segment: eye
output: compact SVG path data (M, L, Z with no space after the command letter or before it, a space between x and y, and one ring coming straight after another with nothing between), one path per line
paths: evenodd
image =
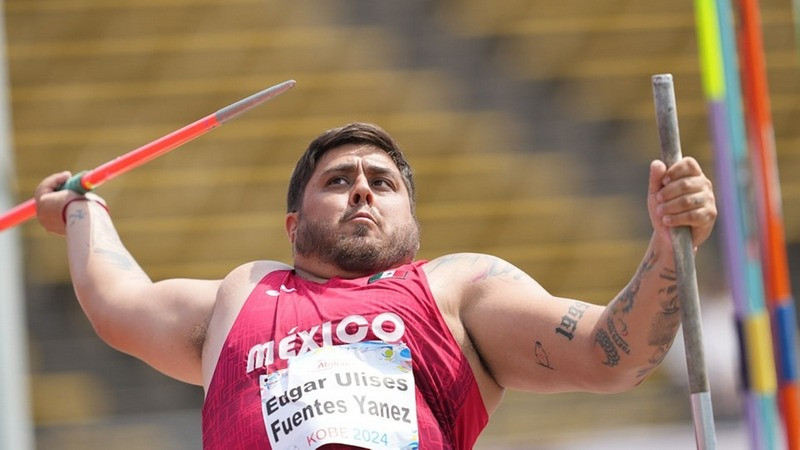
M377 178L372 181L372 185L378 188L387 189L393 189L393 184L390 180L383 178Z
M330 185L347 185L348 183L347 179L343 177L339 176L335 176L328 180L327 184Z

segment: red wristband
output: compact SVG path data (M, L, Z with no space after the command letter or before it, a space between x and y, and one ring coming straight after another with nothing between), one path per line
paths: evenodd
M103 207L110 216L110 211L108 207L103 203L97 200L92 199L81 196L83 197L78 197L71 199L65 203L62 209L62 220L66 225L66 219L67 209L70 204L74 202L81 201L91 201Z

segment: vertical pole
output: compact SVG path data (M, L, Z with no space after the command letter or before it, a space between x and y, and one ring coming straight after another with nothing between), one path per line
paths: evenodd
M704 94L708 103L714 151L718 190L721 202L721 221L728 276L731 286L741 344L745 408L751 448L755 450L778 448L777 407L775 403L776 381L773 353L770 343L770 325L761 276L761 259L755 242L751 201L747 159L747 142L741 106L740 85L732 18L729 0L695 0L698 42Z
M775 143L770 106L766 64L761 27L760 11L757 0L740 0L742 71L745 89L746 116L750 140L750 157L753 168L756 203L758 210L766 296L773 324L772 332L777 357L779 406L783 420L788 450L800 450L800 381L798 376L797 345L798 333L794 299L792 294L788 267Z
M27 352L24 313L24 300L22 282L19 230L12 230L7 233L0 233L0 400L0 448L27 450L33 449L33 431L30 408L30 399L28 383ZM15 179L12 175L13 161L11 157L9 103L5 48L4 41L0 47L0 61L4 61L0 72L0 210L4 210L12 204L9 181ZM0 39L5 41L5 23L0 15Z
M747 385L746 400L751 406L755 421L750 422L755 440L752 444L753 449L773 449L782 447L777 400L777 377L775 366L777 348L773 348L771 341L774 329L771 325L764 282L762 275L763 260L759 245L757 215L753 200L752 168L748 156L748 133L742 103L742 84L739 74L740 67L737 49L736 33L730 0L716 0L719 29L723 57L722 62L725 83L724 102L726 106L727 128L730 144L727 152L721 147L716 153L720 173L727 171L730 176L723 180L722 190L730 190L734 202L729 207L731 214L728 218L732 223L726 224L725 234L735 234L736 249L725 248L726 252L739 252L743 258L738 269L729 273L731 277L741 278L745 285L746 315L739 318L739 328L743 338L744 362L747 367Z
M681 316L688 371L692 410L697 448L701 450L712 450L716 448L716 436L710 392L705 362L700 308L691 232L690 227L673 227L671 231L678 283L677 294L681 304ZM652 79L658 129L661 145L662 159L668 167L682 158L678 125L676 104L672 76L668 74L654 75Z

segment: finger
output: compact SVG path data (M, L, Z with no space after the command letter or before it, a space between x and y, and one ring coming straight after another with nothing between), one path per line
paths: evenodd
M712 196L713 190L710 180L702 176L693 176L671 181L660 190L657 197L660 202L667 202L678 198L682 196L706 192Z
M713 197L704 191L680 196L671 200L660 203L657 207L658 214L662 216L677 215L686 212L709 207L713 202Z
M35 196L39 197L44 194L51 192L57 191L61 185L65 182L72 176L71 172L67 171L56 173L49 176L42 180L42 181L37 187L35 191Z
M699 163L692 157L684 157L676 163L669 167L667 171L666 177L669 181L676 180L686 177L702 175L703 173Z
M650 165L649 188L649 193L654 194L658 192L662 187L662 180L664 176L667 171L666 165L660 160L653 160Z
M705 226L713 222L713 218L716 214L709 208L703 207L701 208L693 209L676 214L664 215L662 218L662 222L666 225L671 227L684 226L689 226L695 228L701 226Z
M64 171L62 172L56 173L45 178L42 183L47 189L51 192L57 191L73 174L69 171Z

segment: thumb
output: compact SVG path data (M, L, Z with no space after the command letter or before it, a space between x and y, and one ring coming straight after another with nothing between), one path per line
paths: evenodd
M648 190L649 194L654 194L658 192L664 184L664 177L666 173L667 168L663 161L657 159L652 161L650 165L649 188Z

